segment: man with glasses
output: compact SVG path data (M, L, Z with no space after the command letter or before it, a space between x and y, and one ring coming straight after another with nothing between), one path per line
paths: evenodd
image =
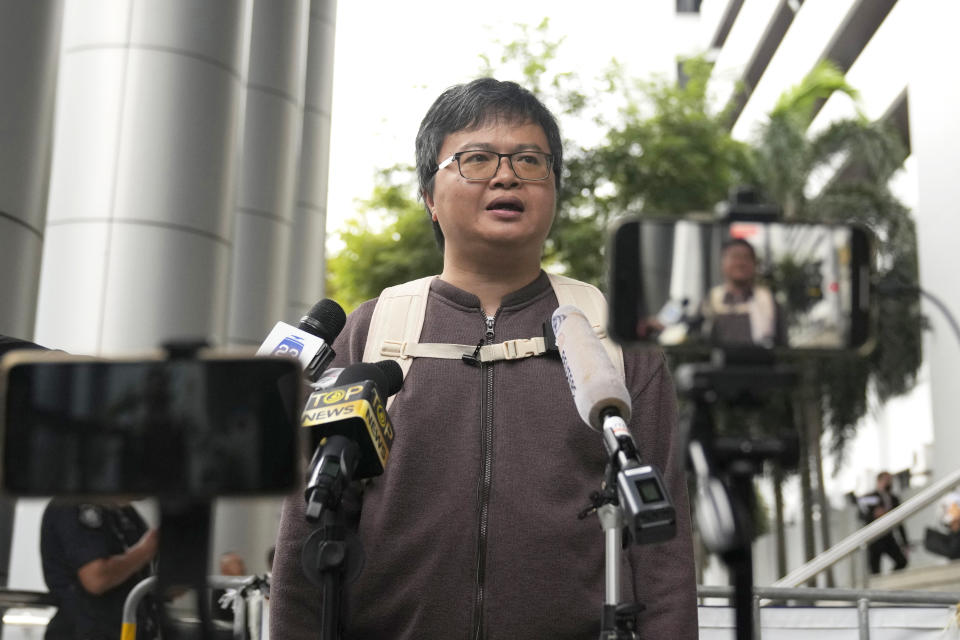
M607 458L599 435L580 421L559 359L545 355L493 362L427 357L415 357L390 409L396 435L385 472L365 485L357 520L366 560L357 580L346 587L345 638L484 638L488 639L597 638L605 590L604 537L597 517L577 518L601 483ZM532 94L515 84L486 78L450 88L437 99L424 118L415 143L421 195L443 254L443 272L430 282L419 344L488 345L540 335L559 302L539 261L555 212L562 169L561 137L554 117ZM677 536L667 543L627 547L620 567L622 600L647 607L639 616L640 637L684 639L697 637L697 615L688 505L682 461L677 444L675 393L662 354L639 351L625 354L625 379L634 403L630 426L645 461L660 467L677 511ZM284 503L271 588L271 635L288 639L317 637L320 590L309 585L300 568L302 542L311 532L303 517L303 498L297 494ZM376 301L368 301L351 314L335 345L340 366L363 358Z

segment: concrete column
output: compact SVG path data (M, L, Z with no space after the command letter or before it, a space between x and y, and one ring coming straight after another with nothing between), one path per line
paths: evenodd
M10 0L0 3L0 89L4 93L0 105L0 302L0 334L30 339L32 337L39 277L49 171L54 99L63 7L62 0ZM10 570L10 552L14 531L15 499L0 497L0 587L7 587Z
M330 137L336 0L311 0L304 116L297 196L294 217L293 242L289 267L289 295L286 316L288 320L296 320L325 295L325 229Z
M232 0L197 2L190 0L147 1L105 0L66 3L47 224L35 334L40 342L75 352L111 353L150 348L170 337L202 337L221 343L226 329L227 296L240 126L244 101L242 76L246 66L250 19L248 2Z
M49 171L54 99L63 7L62 0L8 0L0 3L0 90L4 94L0 104L0 301L0 334L32 338L39 277Z
M227 339L230 344L255 346L260 344L274 323L282 319L285 312L299 149L303 119L303 101L309 15L309 0L254 0L249 63L246 79L246 102L240 179L236 206ZM219 573L218 557L224 552L234 551L243 556L248 573L265 573L267 550L274 544L280 511L280 499L261 498L257 499L219 499L215 505L210 572Z
M309 15L309 0L254 0L249 69L247 74L243 148L235 225L227 340L233 344L258 346L275 322L283 318L286 303L288 263L292 233L298 159L303 118L303 101Z

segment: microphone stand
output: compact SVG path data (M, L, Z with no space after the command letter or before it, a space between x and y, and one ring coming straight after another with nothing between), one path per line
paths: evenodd
M360 572L363 562L362 546L357 536L348 530L345 515L340 507L343 490L350 482L358 454L358 445L346 437L335 435L328 438L326 443L318 451L310 470L306 498L306 520L320 525L306 538L301 554L301 567L308 580L321 589L320 640L337 640L341 638L346 616L343 594L344 585L355 579Z
M604 481L600 491L591 494L591 506L580 513L578 519L583 519L593 512L597 513L604 534L605 556L605 594L601 620L600 640L637 640L637 615L646 608L641 603L621 603L621 564L622 550L627 544L626 523L617 495L617 476L620 466L616 455L612 454L606 467Z
M321 640L338 640L341 636L342 595L346 570L349 563L349 547L346 538L342 514L339 510L324 510L321 525L308 538L304 544L301 557L302 568L310 581L321 588L320 635Z
M592 511L598 513L605 540L605 597L602 616L600 640L637 640L637 615L646 608L641 603L622 603L620 595L621 550L630 544L646 544L666 541L674 537L676 530L676 514L659 472L655 467L642 463L625 421L614 407L608 407L601 412L604 445L609 455L601 491L591 494L591 506L578 515L582 519Z

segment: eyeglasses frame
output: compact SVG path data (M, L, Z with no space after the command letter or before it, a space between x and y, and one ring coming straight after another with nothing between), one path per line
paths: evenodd
M553 164L553 154L535 150L523 150L510 153L501 153L485 149L467 149L453 154L439 163L434 173L437 173L448 166L456 160L459 174L466 180L471 181L486 181L491 179L496 176L499 171L503 158L507 158L510 169L518 179L525 181L537 182L547 180L550 176ZM498 162L494 171L490 177L486 178L470 178L462 174L462 168L460 164L460 155L478 151L481 152L494 154L498 156ZM548 169L546 175L542 178L525 178L520 176L513 164L513 156L527 153L525 154L533 153L545 156Z

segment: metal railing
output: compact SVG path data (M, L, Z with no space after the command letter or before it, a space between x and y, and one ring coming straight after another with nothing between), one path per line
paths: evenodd
M855 532L799 567L773 583L772 587L797 587L829 568L847 556L862 548L870 542L884 535L906 519L944 495L960 483L960 470L959 468L938 481L923 489L894 509Z
M25 607L40 607L57 606L57 600L48 592L2 589L0 589L0 608Z
M940 605L960 607L960 592L895 591L861 589L766 587L754 587L753 594L754 639L761 640L761 599L781 601L824 602L855 602L857 606L859 640L869 640L870 635L869 618L871 604L876 603L911 605ZM725 586L709 586L699 585L698 590L698 598L718 598L731 599L735 596L733 587Z
M124 603L121 622L121 640L135 640L137 627L137 609L144 596L153 591L157 585L157 576L152 576L141 581L129 592ZM266 577L257 575L247 576L234 576L212 575L207 577L207 587L213 589L235 589L242 595L245 590L252 588L257 588L265 592L269 588ZM259 630L261 623L262 609L248 609L245 605L235 609L233 636L238 640L248 637L248 625Z

